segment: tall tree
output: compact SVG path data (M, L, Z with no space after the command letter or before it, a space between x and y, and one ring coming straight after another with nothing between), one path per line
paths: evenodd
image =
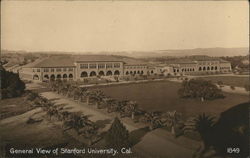
M116 149L120 149L124 147L128 147L129 145L129 132L126 128L117 117L116 117L113 122L110 129L108 131L105 137L106 145L107 147L111 147Z
M95 101L96 107L97 108L99 108L100 103L102 102L105 97L105 94L100 90L97 90L93 91L92 99Z

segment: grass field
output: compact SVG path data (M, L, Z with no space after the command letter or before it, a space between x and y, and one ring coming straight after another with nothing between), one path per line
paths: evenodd
M137 101L137 102L142 109L150 111L171 111L176 110L182 113L184 117L192 116L196 114L204 112L212 114L218 114L235 105L248 101L248 96L240 95L225 93L226 98L212 101L206 101L202 102L197 99L181 99L177 94L177 92L180 87L180 83L173 82L167 81L160 81L162 82L157 82L141 83L125 85L114 86L106 87L100 87L100 89L104 91L105 94L114 98L119 99L124 99Z
M249 85L249 77L243 76L245 77L241 76L240 77L234 76L213 76L209 77L200 77L206 80L209 80L215 83L219 82L217 81L222 81L223 83L223 84L231 86L232 84L232 86L243 87L246 85Z
M1 119L15 115L18 115L24 113L29 110L32 109L32 106L27 102L25 97L15 97L17 98L12 98L0 100L0 119Z
M70 136L63 132L60 126L44 118L45 112L40 113L35 115L40 115L42 119L43 117L43 121L38 123L28 124L26 122L30 116L34 116L39 110L35 109L30 111L23 114L10 117L0 120L0 157L4 157L4 150L10 148L22 149L41 148L39 147L53 149L58 147L62 147L69 148L76 147L80 148L84 147L83 144L77 141ZM45 157L40 155L39 157ZM26 156L21 156L24 157Z

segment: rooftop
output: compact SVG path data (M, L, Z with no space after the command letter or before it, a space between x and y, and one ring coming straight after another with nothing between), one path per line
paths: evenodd
M108 55L64 55L60 56L53 56L37 60L35 62L28 64L22 67L70 67L75 66L74 63L77 62L115 62L113 61L119 62L123 62L127 65L145 65L146 63L136 59L118 56Z

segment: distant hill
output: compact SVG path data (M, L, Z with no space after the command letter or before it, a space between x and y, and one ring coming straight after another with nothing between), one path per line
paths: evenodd
M123 55L137 57L155 57L172 56L182 56L201 55L205 55L217 57L222 56L245 56L249 54L249 48L245 47L243 48L202 48L192 49L174 50L162 50L146 52L137 52L123 53Z
M130 51L102 52L69 52L57 51L35 52L17 51L1 50L1 53L32 53L39 54L37 53L46 54L90 54L88 55L93 54L91 55L97 54L110 55L114 55L132 57L140 58L149 57L157 57L172 56L176 57L181 56L202 55L215 56L213 57L226 56L245 56L249 54L249 48L245 47L239 48L223 48L218 47L214 48L199 48L193 49L165 50L145 51Z

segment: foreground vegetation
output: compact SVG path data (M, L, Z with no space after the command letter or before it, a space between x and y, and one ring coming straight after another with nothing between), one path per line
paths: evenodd
M24 93L25 87L25 83L21 80L20 79L18 74L12 72L6 71L0 64L0 80L1 84L0 95L0 99L11 98L20 96Z
M96 141L99 137L98 132L98 128L96 124L90 120L89 121L88 116L87 116L81 113L73 112L69 112L62 107L63 106L54 105L54 103L43 97L34 92L30 92L27 96L27 101L29 101L33 103L35 107L40 107L45 111L51 121L51 119L56 119L63 122L63 126L64 131L71 130L69 129L74 129L77 133L77 134L82 136L86 138L89 142L90 145L91 143ZM27 121L27 123L33 123L39 121L31 117Z

